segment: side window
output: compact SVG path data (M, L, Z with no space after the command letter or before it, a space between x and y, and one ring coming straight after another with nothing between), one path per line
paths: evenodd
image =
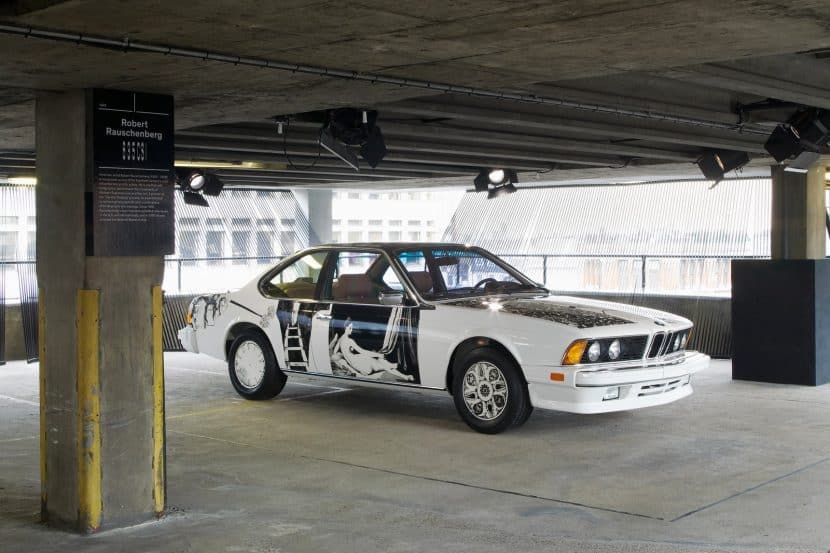
M424 296L428 296L434 293L435 289L432 277L427 264L425 254L420 250L414 250L412 251L403 251L398 254L398 259L404 266L410 279L419 293Z
M379 293L383 287L381 282L375 282L371 274L371 269L380 256L378 253L341 251L337 254L330 291L331 300L340 302L374 304L379 303Z
M328 252L316 252L302 257L280 271L263 284L262 290L267 296L275 298L288 298L309 299L314 298L316 288L326 256Z

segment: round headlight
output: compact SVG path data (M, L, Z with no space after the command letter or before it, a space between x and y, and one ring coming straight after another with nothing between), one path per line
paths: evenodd
M673 351L677 351L680 349L681 341L681 335L679 334L675 337L673 347Z
M620 354L620 341L615 339L609 346L608 351L608 356L611 360L615 360L619 358Z
M589 347L587 353L589 362L595 362L599 360L601 353L601 348L599 342L594 341Z

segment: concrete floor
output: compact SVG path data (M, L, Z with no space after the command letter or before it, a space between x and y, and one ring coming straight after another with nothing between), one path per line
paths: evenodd
M458 419L449 396L412 391L360 388L308 378L293 378L276 401L244 402L232 391L223 363L199 356L167 353L168 491L170 514L161 521L85 537L54 531L39 523L37 367L16 362L0 367L0 552L9 553L40 551L286 552L535 551L557 552L744 551L827 551L830 546L830 386L811 388L732 382L729 362L719 361L696 379L696 394L675 404L629 413L583 416L537 411L523 428L495 437L472 432Z

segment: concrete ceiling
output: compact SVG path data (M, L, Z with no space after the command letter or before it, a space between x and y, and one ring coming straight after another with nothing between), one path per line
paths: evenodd
M24 171L33 164L34 99L39 92L88 87L110 87L174 94L177 107L177 157L205 160L257 160L285 164L287 151L295 168L223 173L230 184L294 186L342 186L367 181L382 187L468 183L479 167L497 165L519 169L522 179L629 178L643 175L695 175L694 161L705 148L731 148L753 153L756 167L767 164L762 147L767 129L763 121L749 121L739 128L735 105L771 98L830 109L830 65L826 60L830 42L830 15L826 1L600 1L522 2L423 0L412 10L398 2L367 0L345 2L286 0L276 3L252 0L191 2L92 0L0 2L0 23L28 26L326 67L503 91L522 92L628 110L728 124L723 128L699 126L653 117L636 117L435 92L425 89L358 82L153 53L127 52L0 33L0 172ZM378 168L355 173L330 155L321 155L312 169L307 168L318 155L315 125L297 119L284 137L276 136L271 117L341 106L377 108L390 153Z

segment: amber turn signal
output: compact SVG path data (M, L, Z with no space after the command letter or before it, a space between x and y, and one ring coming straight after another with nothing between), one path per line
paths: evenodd
M576 340L568 347L562 360L562 365L574 365L579 364L580 360L581 360L588 343L588 340Z
M186 324L188 325L192 325L192 313L190 309L188 309L186 313Z
M565 378L565 377L564 373L555 372L551 372L553 373L550 373L550 380L558 382L564 382Z

